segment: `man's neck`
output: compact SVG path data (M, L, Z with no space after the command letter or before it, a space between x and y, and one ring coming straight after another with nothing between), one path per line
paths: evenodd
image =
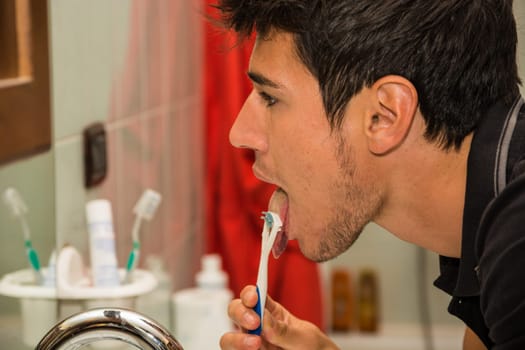
M406 150L406 154L401 154L390 171L393 175L389 188L384 208L376 222L395 235L404 240L418 245L442 255L452 257L459 257L461 253L461 236L465 195L468 157L472 137L468 136L463 143L459 151L454 150L444 151L435 145L425 142L419 142Z

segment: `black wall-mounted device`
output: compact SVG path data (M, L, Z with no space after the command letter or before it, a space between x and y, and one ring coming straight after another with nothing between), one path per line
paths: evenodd
M87 127L83 132L84 142L84 163L85 183L85 187L88 188L98 185L105 179L107 172L107 143L106 134L103 123L96 123Z

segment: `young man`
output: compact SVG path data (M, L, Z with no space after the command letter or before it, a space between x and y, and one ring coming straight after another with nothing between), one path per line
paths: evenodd
M440 254L441 274L435 284L452 295L449 311L463 320L467 327L463 349L525 349L525 174L525 114L519 94L516 55L517 36L511 0L341 0L337 1L315 0L223 0L217 5L227 26L244 35L255 31L257 36L248 74L253 83L253 91L246 101L230 132L231 143L236 147L252 149L255 155L253 170L257 177L278 187L269 204L269 209L281 213L287 238L297 240L305 256L316 261L330 260L350 247L367 223L374 221L398 237ZM222 349L333 349L337 347L318 328L293 316L273 300L268 299L261 337L240 332L225 334L220 341ZM248 286L230 306L229 313L233 321L244 330L255 329L261 321L252 310L257 298L254 286Z

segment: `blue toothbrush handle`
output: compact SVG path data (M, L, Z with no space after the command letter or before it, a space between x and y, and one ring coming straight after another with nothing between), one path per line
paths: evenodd
M262 315L261 300L259 288L260 287L256 286L256 290L258 298L257 301L257 303L253 309L259 316L261 318L260 323L260 324L257 329L252 330L248 330L248 333L251 334L260 335L262 331L262 323L263 321L261 315Z

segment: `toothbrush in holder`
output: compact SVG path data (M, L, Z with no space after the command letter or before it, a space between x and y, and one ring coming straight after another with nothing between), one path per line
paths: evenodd
M139 237L141 224L143 220L151 220L161 201L161 195L157 192L150 189L146 189L139 200L136 204L133 210L134 214L136 215L132 230L132 248L128 258L124 280L124 283L132 283L133 272L138 264L140 253L140 242Z
M3 198L4 202L11 210L12 215L20 220L24 241L25 248L27 257L34 274L36 284L39 285L43 284L44 280L38 255L32 245L29 227L26 220L25 215L28 211L28 209L21 196L15 188L9 187L4 191Z
M260 316L261 323L257 329L248 331L251 334L261 335L262 327L267 292L268 274L268 262L269 254L272 249L276 237L282 226L282 222L278 214L269 211L263 213L262 219L264 220L264 224L262 234L262 238L261 251L256 288L258 299L257 303L254 308L255 312Z

